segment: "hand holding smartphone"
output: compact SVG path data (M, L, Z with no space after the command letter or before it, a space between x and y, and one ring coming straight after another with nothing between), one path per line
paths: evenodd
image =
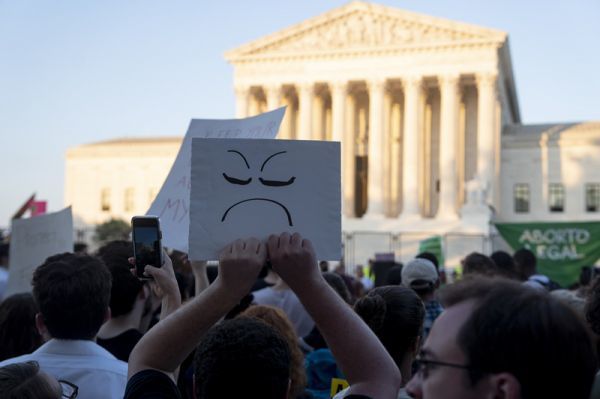
M136 274L138 278L147 279L153 278L144 274L144 269L146 265L151 265L160 268L164 262L162 246L161 242L162 234L160 230L160 225L159 218L155 216L134 216L132 219L132 237L134 252Z

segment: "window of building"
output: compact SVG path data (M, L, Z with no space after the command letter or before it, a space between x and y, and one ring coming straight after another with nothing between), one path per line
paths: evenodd
M101 210L104 211L110 211L111 208L110 203L110 189L108 188L103 188L101 191Z
M600 211L600 183L590 183L586 185L586 210L589 212L596 212Z
M124 210L127 212L132 212L134 209L134 189L130 187L125 190L124 203Z
M549 186L548 196L549 202L549 208L550 212L563 212L565 204L565 194L564 185L559 183L551 183Z
M514 209L516 213L525 213L529 212L530 208L530 194L529 185L524 183L519 183L514 185Z

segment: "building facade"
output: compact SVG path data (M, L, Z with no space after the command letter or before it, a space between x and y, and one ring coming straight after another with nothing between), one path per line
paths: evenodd
M592 123L527 126L521 124L507 33L363 2L353 2L225 53L226 59L233 65L237 117L246 117L286 105L286 114L278 137L282 139L333 140L342 142L343 237L348 264L363 263L377 252L394 252L402 261L415 255L420 240L435 235L443 236L447 263L455 266L461 257L472 251L488 252L504 244L495 238L493 221L600 220L600 162L593 157L600 147L600 123ZM91 147L86 146L69 153L67 160L67 201L84 220L95 223L104 218L102 184L109 185L111 172L119 184L109 186L119 214L126 217L127 187L146 192L160 186L156 179L138 189L136 181L150 181L142 152L133 148L139 143L121 143L123 156L132 156L139 161L124 164L141 171L122 173L117 162L98 161L78 171ZM152 176L164 178L176 153L177 141L164 143L159 140L151 146L164 147L165 160L154 164ZM85 197L82 186L71 182L98 175L88 187L94 199L76 206L80 197ZM104 156L115 156L114 143Z

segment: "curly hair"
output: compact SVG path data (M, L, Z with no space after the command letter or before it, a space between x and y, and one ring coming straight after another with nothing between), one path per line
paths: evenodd
M35 316L39 311L34 301L33 296L29 293L22 293L13 295L5 299L0 305L0 361L10 358L30 353L37 349L44 342L36 327L35 320Z
M415 344L422 334L425 309L422 300L412 289L401 286L385 286L373 289L365 296L357 301L354 307L356 313L360 316L376 335L399 367L404 357Z
M288 391L291 358L289 345L275 329L264 322L248 317L239 317L223 322L209 330L197 347L194 361L195 371L195 389L196 397L206 399L246 397L250 398L279 399L285 397ZM234 376L235 382L231 383Z
M303 392L306 386L307 382L306 372L304 366L304 357L298 345L298 339L293 326L286 315L282 310L271 306L261 305L252 306L242 313L242 316L250 317L264 322L275 329L287 342L290 349L291 358L290 367L290 375L291 381L290 394L293 399Z

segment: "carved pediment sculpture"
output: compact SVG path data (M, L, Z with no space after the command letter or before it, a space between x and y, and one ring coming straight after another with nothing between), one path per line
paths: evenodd
M422 15L396 9L363 2L352 2L347 5L297 25L242 46L226 54L228 59L274 54L278 54L359 49L364 48L388 48L396 46L425 45L439 43L461 42L483 40L493 40L504 41L505 33L493 30Z

